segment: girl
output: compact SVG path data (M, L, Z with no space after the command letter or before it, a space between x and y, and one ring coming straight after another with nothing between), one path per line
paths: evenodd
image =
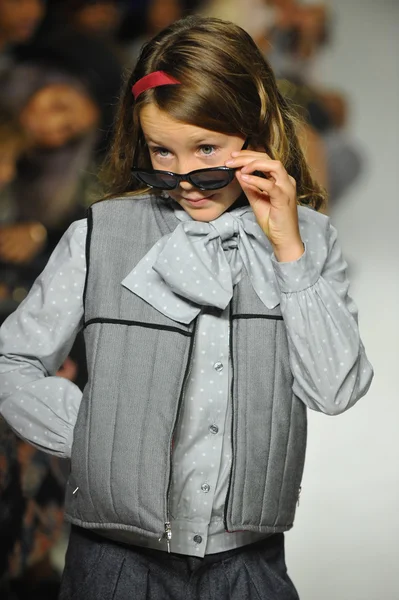
M311 179L296 138L293 122L272 73L249 36L239 27L219 20L197 17L180 20L156 36L143 50L121 100L114 141L107 168L111 189L110 199L92 206L88 218L71 225L23 305L7 321L1 331L2 413L14 430L40 448L72 460L66 495L66 518L72 525L60 599L186 599L196 598L292 600L298 597L285 568L283 532L292 528L305 458L307 407L333 415L348 409L367 392L373 374L358 333L356 308L348 295L348 282L335 231L326 216L316 213L323 196ZM53 376L81 327L85 332L89 375L83 396L72 383Z

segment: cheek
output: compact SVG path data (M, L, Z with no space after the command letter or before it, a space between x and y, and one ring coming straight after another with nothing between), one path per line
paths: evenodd
M239 183L235 177L234 180L223 190L222 188L221 192L224 192L224 198L226 202L233 204L241 194L242 193L242 189Z
M166 191L166 195L167 193L169 197L178 202L180 198L179 189L178 187L176 190L174 190Z

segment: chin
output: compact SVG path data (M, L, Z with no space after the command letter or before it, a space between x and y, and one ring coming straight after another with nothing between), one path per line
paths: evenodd
M223 208L215 209L215 207L211 207L209 208L187 209L185 208L186 212L196 221L209 222L214 220L221 216L226 210L223 206Z

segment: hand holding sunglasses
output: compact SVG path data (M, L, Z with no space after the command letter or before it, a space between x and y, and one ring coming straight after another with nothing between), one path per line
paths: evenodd
M235 169L237 178L252 208L260 226L269 239L273 247L277 261L286 262L297 260L304 253L304 247L300 234L298 220L298 212L296 192L296 182L288 173L280 161L273 160L265 153L248 150L243 150L232 153L232 159L226 161L226 166ZM259 176L259 172L264 176Z

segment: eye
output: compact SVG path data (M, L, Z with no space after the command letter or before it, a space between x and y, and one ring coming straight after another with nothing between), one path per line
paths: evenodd
M151 153L156 156L162 158L168 158L170 155L170 151L165 148L161 147L154 147L150 148Z
M207 156L211 156L216 151L216 147L212 145L208 144L206 145L204 145L200 146L200 149L203 154Z

